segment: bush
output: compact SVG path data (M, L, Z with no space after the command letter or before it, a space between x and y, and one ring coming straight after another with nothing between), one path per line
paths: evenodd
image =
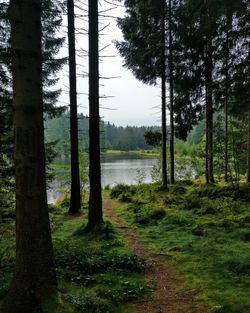
M183 209L186 210L200 209L202 207L203 203L201 199L194 197L190 196L186 198L184 204Z
M186 193L187 191L187 190L184 186L180 185L172 185L174 186L170 186L170 192L174 194L182 195Z
M118 198L122 199L122 194L125 198L125 194L127 198L129 197L131 198L135 193L135 189L131 186L123 184L118 184L112 188L110 193L110 197L118 199Z
M88 292L87 292L83 295L82 296L70 295L66 297L66 300L74 306L78 313L111 313L112 311L110 302L108 300L100 298L100 297L96 292L90 291Z
M154 220L159 220L165 217L166 215L166 211L163 209L155 209L155 211L154 209L150 215L150 218Z
M114 251L108 252L102 251L88 251L84 250L84 248L64 243L63 246L56 246L55 252L55 256L56 266L58 267L61 274L66 273L69 271L84 274L82 275L90 274L101 273L109 269L124 270L128 270L136 272L144 272L146 266L146 262L141 258L131 253L121 253Z

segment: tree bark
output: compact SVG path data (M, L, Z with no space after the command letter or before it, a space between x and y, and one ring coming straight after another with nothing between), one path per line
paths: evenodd
M172 0L169 0L169 52L169 82L170 102L170 180L171 184L175 184L175 171L174 166L175 168L174 153L174 100L173 79L173 46L172 25Z
M250 104L248 104L248 124L247 129L248 127L247 142L247 169L246 182L249 183L250 183Z
M75 40L74 3L74 0L67 0L68 34L68 40L69 62L69 77L70 99L70 127L71 159L71 192L69 214L73 215L79 213L81 206L80 178L79 173L79 163L78 140L78 127L77 104L77 91L76 68L76 63Z
M92 231L99 225L103 223L102 201L101 180L100 151L100 128L99 105L99 65L98 22L98 0L89 0L89 72L89 146L89 181L90 185L89 208L88 221L87 230Z
M165 0L162 0L162 10L163 14L161 24L161 35L162 43L161 64L161 91L162 113L162 187L165 191L168 187L167 178L167 168L166 147L167 138L166 119L166 65L165 44L165 12L166 8L165 4Z
M207 157L206 164L206 182L209 183L214 183L213 168L213 109L212 86L212 74L213 70L212 51L212 42L211 37L210 39L208 35L206 42L206 51L205 70L205 74L206 96L206 159Z
M16 256L15 275L9 292L3 303L2 312L9 313L46 312L46 303L57 294L57 285L55 272L47 203L46 188L45 161L43 118L42 77L41 34L41 0L12 0L10 6L10 12L12 39L11 45L12 49L13 95L15 143L14 155L16 182Z
M229 41L228 35L228 31L227 30L226 39L226 50L225 69L225 102L224 106L225 122L225 153L225 160L224 179L226 183L228 180L228 79L229 81L228 72L228 66L229 48L228 44L229 45L228 41Z

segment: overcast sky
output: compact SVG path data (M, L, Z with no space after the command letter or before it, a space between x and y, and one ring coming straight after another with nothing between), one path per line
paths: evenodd
M100 79L100 95L111 96L113 98L100 99L101 108L100 114L105 120L120 126L134 125L139 126L143 126L160 125L160 89L156 86L148 86L140 82L134 78L130 71L123 67L123 61L115 47L113 40L122 40L122 34L116 23L116 19L107 16L123 17L125 11L123 7L118 7L100 14L107 17L100 16L99 30L105 26L109 25L104 31L100 33L100 49L108 45L111 45L99 53L101 55L116 57L110 57L100 58L100 77L120 77L115 79ZM88 79L86 75L88 71L87 62L87 56L83 57L77 57L78 71L78 94L79 112L82 112L88 116ZM64 105L69 102L68 97L68 70L66 66L64 70L60 75L61 79L59 84L63 91L59 103ZM88 50L88 39L86 35L77 34L77 41L78 53L85 53L81 49ZM87 26L87 22L82 21L87 18L82 16L76 20L76 27L78 32L86 32ZM114 7L104 2L104 0L100 0L99 12ZM64 48L61 52L61 55L67 55L67 42ZM86 15L87 13L76 9L76 14ZM64 30L66 31L67 22L65 17L64 24ZM87 5L81 6L86 9Z

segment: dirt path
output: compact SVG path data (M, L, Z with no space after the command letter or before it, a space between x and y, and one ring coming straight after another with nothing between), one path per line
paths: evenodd
M113 222L123 236L131 250L136 254L146 259L152 266L146 271L146 278L147 284L155 286L155 290L153 293L153 299L149 301L130 304L128 308L132 308L135 313L211 313L211 311L207 308L195 306L194 299L195 291L191 290L179 291L179 288L184 284L172 266L167 263L163 256L157 254L151 251L145 246L137 233L135 228L128 228L123 220L117 217L115 210L116 204L109 199L104 200L105 216Z

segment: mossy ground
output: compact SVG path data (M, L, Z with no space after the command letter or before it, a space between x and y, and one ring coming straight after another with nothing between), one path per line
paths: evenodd
M250 186L242 185L236 189L231 186L221 185L201 186L187 182L185 183L178 183L167 192L160 191L158 185L142 185L138 187L120 185L111 190L111 196L120 200L119 216L125 219L132 224L136 224L141 235L146 241L151 249L163 254L186 278L186 287L199 290L197 301L210 305L214 312L235 313L250 313L250 307L250 201Z
M124 303L135 300L150 297L150 288L145 285L144 280L145 261L129 251L122 239L117 233L110 222L108 226L109 231L97 236L85 235L80 236L74 235L75 231L81 227L86 223L86 211L80 216L73 218L65 215L65 209L63 200L60 206L50 206L50 212L54 249L58 280L58 286L61 302L56 312L71 313L79 312L92 313L114 313L125 312L122 307ZM0 263L0 298L3 298L7 293L13 273L15 257L15 241L14 222L1 224Z

